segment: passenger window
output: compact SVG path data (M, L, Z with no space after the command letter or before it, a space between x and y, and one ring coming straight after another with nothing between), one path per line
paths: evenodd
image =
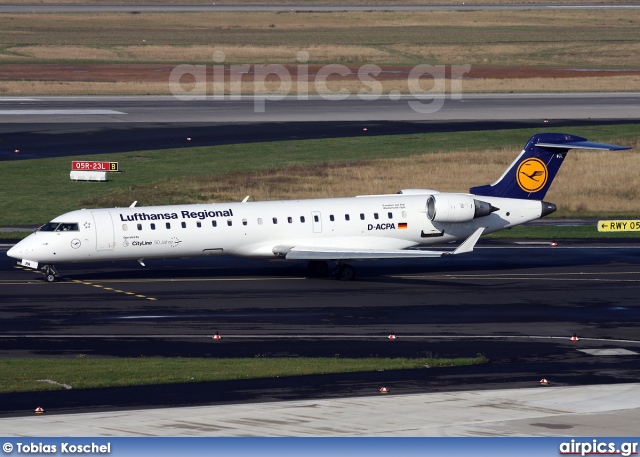
M262 218L258 218L258 225L262 225L263 224L263 220Z
M201 228L202 224L199 220L197 223L197 227L200 228Z
M139 231L142 230L142 224L137 224L137 228Z
M123 224L122 226L122 230L126 232L127 230L128 232L128 226L127 224Z
M216 220L212 220L212 227L217 227L217 222Z
M305 223L305 217L303 216L300 217L300 222L303 223Z
M274 217L272 218L273 224L277 224L277 217Z
M232 220L228 219L227 221L227 225L230 226L232 226Z
M152 223L150 224L151 230L155 230L156 226L155 227L155 223Z
M350 218L349 214L345 214L345 220L348 221L350 220Z
M391 219L393 219L393 215L390 211L388 214L388 218Z
M319 222L319 217L318 215L314 215L314 220L315 222Z
M293 222L293 218L292 217L288 217L287 219L290 224Z
M334 215L330 215L330 221L334 221L335 219L334 220Z
M377 219L375 220L379 219L379 217L378 213L374 213L374 219Z
M166 225L166 229L171 229L171 224L167 222Z
M406 211L402 211L402 217L405 218L407 217L407 215Z
M182 228L186 228L186 222L182 221L184 222L181 222L181 224Z
M247 226L247 219L245 218L246 219L242 219L242 224L245 226Z
M365 220L365 216L364 213L360 213L360 218L361 220Z

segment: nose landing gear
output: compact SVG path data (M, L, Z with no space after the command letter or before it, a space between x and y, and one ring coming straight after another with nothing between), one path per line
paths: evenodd
M53 265L52 265L47 264L42 266L41 270L45 281L50 283L55 282L58 276L58 272L57 271Z

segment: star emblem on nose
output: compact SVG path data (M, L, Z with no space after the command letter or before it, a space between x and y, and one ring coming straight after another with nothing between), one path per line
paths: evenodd
M91 223L89 222L85 222L84 225L85 228L88 229L91 227Z

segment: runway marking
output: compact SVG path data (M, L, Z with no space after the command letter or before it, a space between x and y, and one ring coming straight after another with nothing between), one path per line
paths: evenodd
M107 334L100 335L92 334L55 334L39 333L21 334L1 333L0 338L38 338L61 339L75 338L98 339L146 339L150 338L157 339L211 339L213 335L209 334ZM579 342L571 342L568 336L517 335L516 335L397 335L397 339L419 339L428 340L432 339L451 340L485 340L492 339L515 340L563 340L572 345L580 345ZM219 334L223 339L252 340L276 340L280 339L321 340L348 339L375 340L388 339L388 335L346 335L342 334L330 335L301 335L297 334L287 335L258 335L224 334ZM585 338L581 337L580 342L618 343L633 344L640 344L640 340L597 338ZM590 349L577 349L583 352L590 351L600 351L600 349ZM617 349L624 351L626 349Z
M579 349L578 351L586 353L590 355L599 356L609 356L632 355L638 355L638 353L636 352L621 348L608 348L604 349Z
M104 285L82 280L74 279L67 282L58 282L53 284L76 284L92 286L92 287L109 291L113 291L117 293L123 293L127 295L134 295L138 298L144 298L144 299L157 301L156 298L147 297L146 295L138 294L109 287L105 287ZM16 285L23 284L42 284L51 285L51 283L41 282L34 282L30 280L0 280L0 284L12 284ZM21 266L14 266L14 268L21 268L26 270L28 268L24 268Z
M0 115L43 115L47 116L54 115L123 115L128 113L113 110L103 109L61 109L19 110L0 110Z
M555 273L533 273L459 274L435 274L384 275L388 278L419 280L494 280L511 281L515 280L528 281L554 281L567 282L571 281L617 283L633 283L640 282L640 271L624 272L599 272ZM219 282L226 281L230 282L245 281L281 281L306 280L306 277L247 277L245 278L195 278L163 279L153 278L112 280L100 281L102 283L128 283L132 284L143 283L169 283L192 282ZM29 280L0 280L0 284L39 284L50 285L51 283ZM72 282L99 287L118 293L135 294L135 293L94 284L88 281L72 280ZM637 275L639 278L607 278L607 276Z
M590 273L580 273L561 273L557 274L549 273L515 273L493 274L461 274L439 275L422 275L418 274L412 275L390 275L387 277L403 279L427 279L448 280L471 279L508 280L516 280L537 281L541 280L548 281L586 281L590 282L631 283L640 282L640 272L607 272L603 273L599 272ZM633 278L629 279L623 278L596 278L591 276L610 276L613 275L619 276L626 275L638 275L637 279Z
M302 280L306 280L306 277L244 277L240 278L168 278L164 279L160 278L123 279L121 279L100 281L103 283L160 283L167 282L171 283L182 282L206 282L227 281L231 282L238 281L279 281Z
M193 282L208 282L227 281L231 282L244 281L281 281L304 280L309 279L305 277L246 277L244 278L180 278L176 279L172 278L163 279L153 278L131 279L100 280L101 284L110 283L166 283ZM0 280L0 284L26 284L30 283L37 284L49 284L51 283L35 282L27 280ZM71 280L73 282L91 285L91 282L76 280ZM115 292L122 293L122 290L109 288L108 290L112 290Z

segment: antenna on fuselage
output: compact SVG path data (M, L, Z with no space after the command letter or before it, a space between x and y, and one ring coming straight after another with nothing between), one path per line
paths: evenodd
M242 201L242 203L246 203L250 197L251 196L246 196Z
M134 201L129 207L131 208L136 206L137 202L138 201Z

